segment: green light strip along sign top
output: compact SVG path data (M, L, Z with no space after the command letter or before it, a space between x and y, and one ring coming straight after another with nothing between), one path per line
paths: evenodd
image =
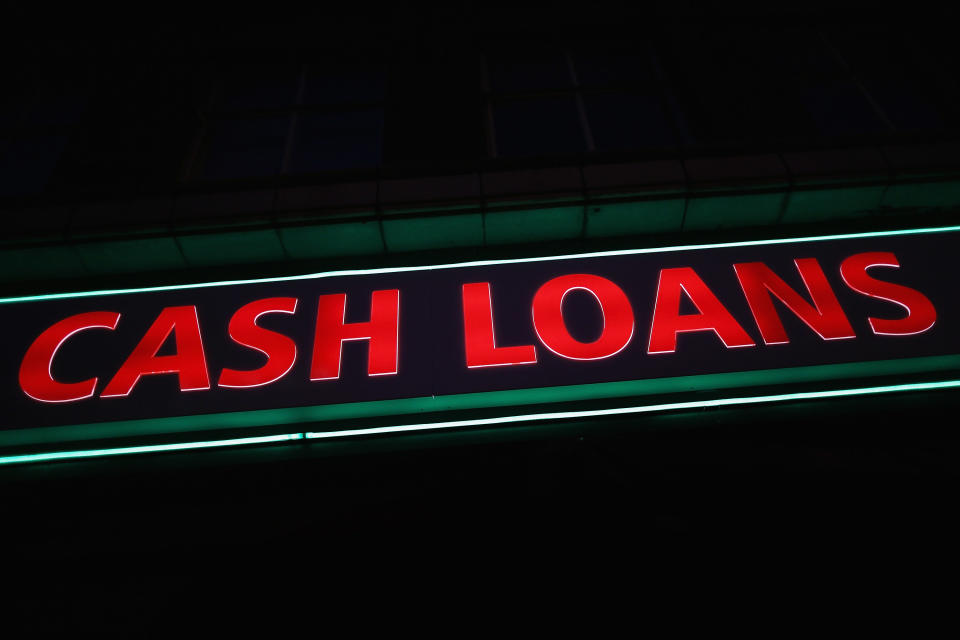
M56 460L512 424L905 391L955 388L960 372L960 304L955 293L953 255L960 237L960 226L690 245L422 266L334 271L295 276L0 298L0 322L6 335L0 346L0 400L8 410L0 429L0 463ZM234 436L192 441L190 431ZM103 448L74 450L82 441L106 443ZM251 429L289 432L248 438ZM564 410L586 401L600 408ZM400 417L430 415L429 422Z
M603 257L711 249L744 247L854 239L892 237L905 235L934 234L960 231L960 225L902 230L894 230L802 237L658 247L524 258L473 261L432 265L327 271L300 275L240 280L229 280L135 288L83 291L0 298L0 304L138 293L146 293L226 286L297 281L344 276L371 275L512 264L572 259L598 258Z

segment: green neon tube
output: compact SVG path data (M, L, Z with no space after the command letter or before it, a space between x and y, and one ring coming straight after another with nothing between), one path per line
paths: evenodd
M847 397L901 392L938 390L960 388L960 380L951 380L833 390L789 393L760 396L738 397L604 409L515 415L477 419L342 430L338 431L295 433L269 436L183 443L14 455L0 457L0 465L57 461L134 454L230 447L284 442L305 439L328 439L434 430L449 430L478 426L489 426L506 424L636 414L712 407L762 404L789 401Z
M137 446L31 454L0 457L0 464L39 462L91 458L122 455L202 449L274 443L297 440L304 438L303 432L278 435L220 440Z
M813 392L800 392L762 396L726 398L595 410L556 412L467 420L325 432L306 432L307 439L332 438L438 429L451 429L475 426L550 420L558 420L646 413L712 407L756 404L813 399L844 397L907 391L932 390L950 388L960 388L960 380L952 381L907 384Z
M116 289L0 298L0 304L47 300L192 289L225 286L306 280L344 276L411 272L561 260L596 258L601 257L740 247L852 239L955 232L960 230L960 225L952 226L866 232L818 236L702 244L605 251L567 255L509 259L487 260L445 264L331 271L300 275L241 280L230 280L211 282L124 289Z

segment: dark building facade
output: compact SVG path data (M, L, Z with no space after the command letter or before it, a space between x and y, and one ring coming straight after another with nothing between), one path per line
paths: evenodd
M100 35L26 36L15 45L25 61L10 72L0 128L0 202L6 227L0 239L0 290L5 297L289 276L343 269L372 269L955 226L960 187L960 63L948 21L871 16L854 9L719 12L695 3L675 9L611 6L530 9L463 3L409 11L327 11L299 20L274 20L206 30L146 27ZM942 504L957 486L957 439L947 418L958 398L950 388L871 396L807 399L761 406L722 406L456 431L11 465L0 469L0 490L21 524L7 532L18 545L44 557L90 563L115 552L149 564L160 590L173 590L175 580L158 568L171 558L230 553L258 544L322 544L387 529L408 542L433 532L497 537L508 529L527 542L538 535L591 541L610 538L621 548L674 538L852 538L880 530L933 538L956 530ZM888 375L864 370L845 383L867 387L951 380L951 366ZM67 442L66 449L127 446L140 440ZM595 404L552 402L535 406L540 411L592 408ZM474 410L453 414L460 421L487 414ZM31 454L35 447L9 447L8 455ZM393 424L388 414L369 419L371 425Z

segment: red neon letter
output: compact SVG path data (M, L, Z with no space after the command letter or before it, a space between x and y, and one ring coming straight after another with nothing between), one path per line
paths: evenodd
M260 368L248 371L241 371L227 368L223 369L218 383L220 387L245 388L261 386L277 381L289 372L296 360L297 351L295 342L287 336L259 327L256 323L260 316L269 313L281 313L294 314L297 304L297 298L279 297L259 300L247 304L236 311L230 321L228 329L231 339L240 344L262 352L267 358L267 362Z
M201 335L195 306L165 307L102 393L101 397L128 396L142 375L177 373L181 391L207 390L210 386ZM176 354L162 356L156 355L172 332L175 336Z
M369 339L368 375L372 376L397 374L398 368L399 290L382 290L371 293L371 318L369 322L347 324L345 320L346 294L320 295L311 370L311 381L339 379L342 345L343 341Z
M90 312L72 316L56 323L38 336L28 349L22 361L19 373L19 381L21 388L27 396L39 401L53 403L81 400L93 396L97 382L97 377L74 383L64 383L54 380L52 374L52 361L58 350L69 337L82 330L94 328L115 329L120 317L120 313L110 312Z
M474 368L536 363L536 354L534 345L527 345L507 347L497 347L494 332L490 286L487 282L464 284L462 288L464 331L467 368Z
M867 274L867 269L877 266L896 267L900 266L894 254L889 252L868 252L854 255L844 260L841 266L841 276L848 286L859 293L892 302L906 309L907 317L894 320L875 318L867 318L874 333L881 335L910 335L925 332L935 324L937 315L932 302L920 292L901 285L877 280Z
M855 334L828 282L816 258L805 258L794 261L813 302L813 307L762 262L735 264L734 268L765 344L785 344L789 340L769 294L773 294L824 340L855 338Z
M755 346L753 341L691 267L681 267L661 270L658 287L648 349L648 354L676 352L677 333L713 330L727 348ZM685 293L697 308L700 313L680 316L681 291Z
M627 296L616 284L602 277L589 274L573 274L555 278L542 285L535 295L533 303L533 323L539 338L548 349L563 357L576 360L591 360L611 357L625 348L632 338L634 326L634 316ZM604 323L600 337L589 343L579 342L570 335L563 320L562 309L563 300L569 291L581 289L591 293L600 305Z

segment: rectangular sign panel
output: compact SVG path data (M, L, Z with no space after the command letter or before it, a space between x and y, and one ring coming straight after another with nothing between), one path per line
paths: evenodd
M2 299L0 303L3 333L0 355L0 400L5 408L1 430L18 434L53 428L70 440L66 426L421 398L476 397L502 392L547 388L595 389L597 398L619 383L655 384L658 380L701 379L737 372L764 372L850 363L939 362L960 354L960 304L955 283L960 230L949 228L610 252L584 255L333 273L256 281ZM324 414L315 411L302 414L311 421Z

